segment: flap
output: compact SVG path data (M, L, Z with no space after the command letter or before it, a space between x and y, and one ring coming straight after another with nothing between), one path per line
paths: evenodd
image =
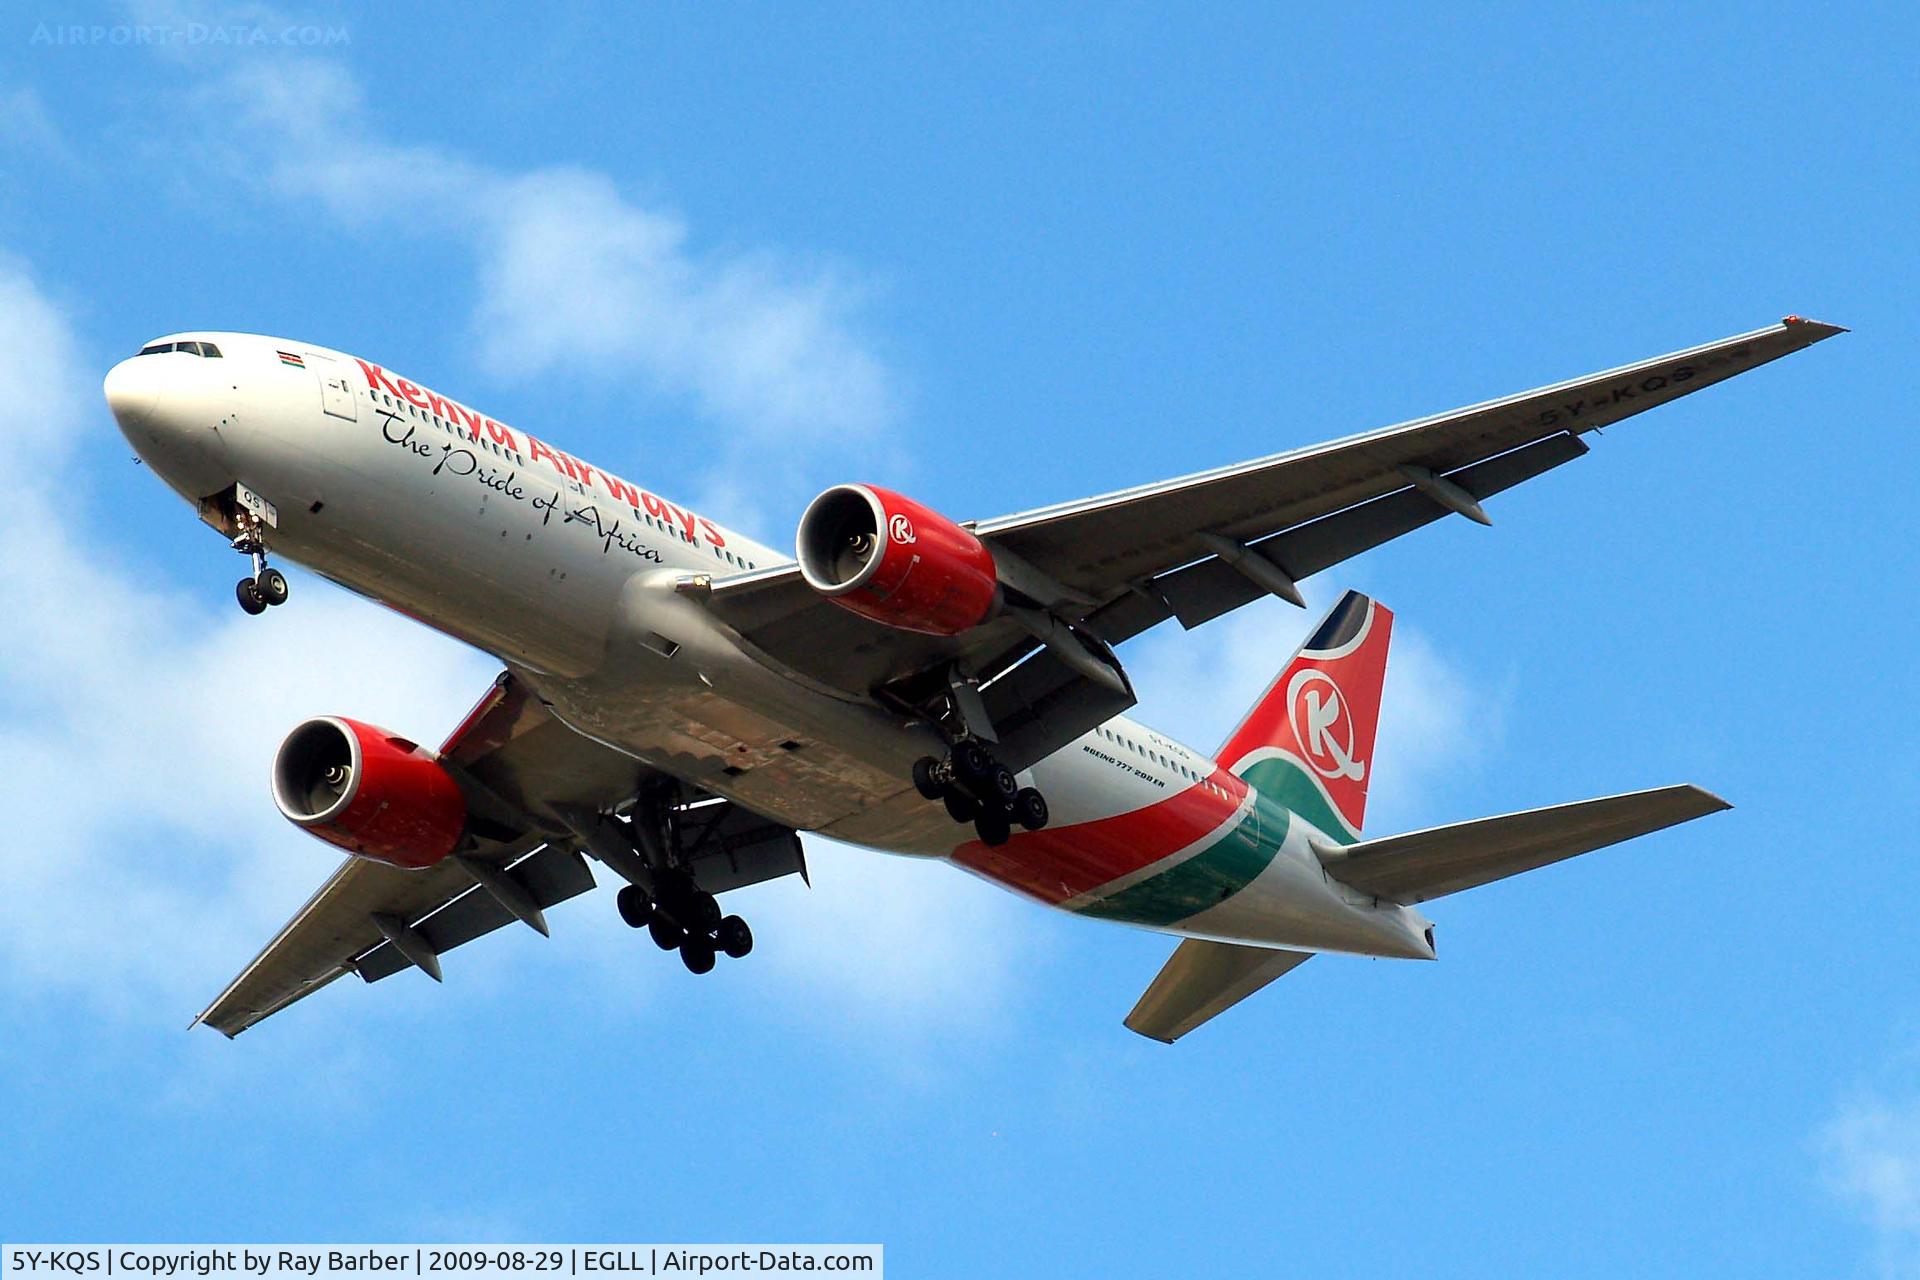
M516 921L509 907L487 889L476 885L412 926L436 956ZM596 883L584 858L574 849L551 845L503 870L502 874L521 889L537 908L544 909L590 890ZM368 983L410 967L413 962L387 941L350 965Z

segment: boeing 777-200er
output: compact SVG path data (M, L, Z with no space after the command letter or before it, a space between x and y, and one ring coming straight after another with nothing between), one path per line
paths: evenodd
M1189 629L1269 594L1301 605L1300 580L1449 514L1486 524L1490 497L1587 452L1584 435L1844 331L1792 317L1749 333L1433 417L1141 487L998 518L956 521L875 484L829 487L800 517L796 560L373 362L301 342L222 331L160 337L108 372L104 392L120 428L150 467L252 562L236 593L248 614L285 603L289 588L270 551L495 655L506 669L437 751L363 721L326 715L295 726L272 762L273 798L284 816L350 856L198 1019L231 1036L348 972L372 982L411 967L440 979L443 952L515 921L546 933L546 910L593 887L592 858L621 880L617 910L698 974L751 949L752 933L715 895L805 869L801 830L888 852L943 859L1041 903L1182 938L1125 1025L1169 1043L1319 952L1433 959L1433 930L1418 904L1726 808L1695 786L1673 786L1380 838L1361 838L1392 614L1361 594L1346 593L1212 757L1125 718L1136 695L1114 646L1171 617Z

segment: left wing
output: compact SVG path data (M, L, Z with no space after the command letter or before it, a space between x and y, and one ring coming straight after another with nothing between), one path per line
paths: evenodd
M439 956L447 950L519 920L545 934L545 910L589 890L595 882L568 817L608 814L624 807L651 784L671 780L636 759L579 735L545 710L520 681L505 672L440 749L439 760L460 785L468 803L468 830L456 852L431 868L415 871L350 856L198 1019L230 1037L349 972L371 982L413 966L440 978ZM695 880L714 893L805 869L794 831L725 801L706 799L680 810L678 831Z
M1119 674L1110 647L1171 617L1190 628L1270 593L1298 601L1298 581L1453 512L1487 523L1482 500L1588 452L1582 436L1845 331L1791 316L1763 329L1431 417L1168 481L972 524L973 532L990 548L1010 595L1068 631L1044 653L1030 626L1001 617L950 639L900 631L852 614L811 590L793 564L715 582L708 600L715 614L772 661L846 694L910 703L939 681L928 674L951 668L981 681L1010 765L1028 764L1132 702L1131 688L1090 689L1085 664L1050 659L1077 646Z

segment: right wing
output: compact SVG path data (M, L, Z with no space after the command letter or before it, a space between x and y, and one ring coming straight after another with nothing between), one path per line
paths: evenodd
M469 806L468 832L456 852L430 869L409 870L350 856L198 1019L230 1037L349 972L369 982L417 966L438 979L440 953L518 920L546 933L545 909L592 889L595 880L562 813L606 814L623 807L652 782L671 780L636 759L579 735L545 710L520 681L505 672L441 748L439 760L460 785ZM793 830L725 801L707 799L677 810L680 844L697 883L715 893L806 869L798 839Z
M1730 808L1723 799L1692 785L1679 785L1492 817L1346 845L1315 848L1327 873L1336 880L1381 899L1409 905L1469 889Z
M1250 946L1190 938L1180 944L1125 1020L1126 1027L1144 1036L1169 1044L1311 958L1312 953Z

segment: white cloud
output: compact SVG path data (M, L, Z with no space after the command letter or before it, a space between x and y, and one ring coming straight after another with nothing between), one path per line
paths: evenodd
M1510 693L1492 686L1443 653L1414 622L1397 615L1382 702L1375 755L1383 772L1369 798L1369 825L1379 834L1479 816L1437 811L1433 805L1445 798L1448 784L1481 767L1496 752L1503 734Z
M894 412L888 373L849 328L868 291L830 268L795 267L768 253L700 254L693 249L685 222L670 212L634 205L603 175L575 169L553 169L489 183L483 222L480 327L489 354L502 368L524 375L574 369L609 374L628 367L639 369L665 392L691 397L707 415L776 438L851 430L864 433L886 422Z
M22 264L0 252L0 403L9 415L10 444L17 464L25 473L60 462L72 444L72 425L79 420L82 401L74 372L80 366L66 316L35 287Z
M724 1002L730 1017L761 1021L823 1039L851 1038L863 1044L878 1030L898 1052L991 1037L1022 990L1021 972L1046 946L1031 906L946 864L862 849L815 835L805 835L811 886L792 876L726 894L722 906L748 920L756 937L752 955L740 961L721 958L716 973L692 980L676 955L658 953L646 934L621 924L610 899L618 877L594 863L601 892L550 914L568 987L591 994L594 1006L621 1020L705 1023L711 1003ZM449 987L486 987L507 994L535 979L506 969L500 948L482 943L454 953L445 960Z
M745 495L727 473L750 468L760 488L802 483L798 465L848 459L874 444L899 410L898 380L860 329L874 287L845 267L765 251L701 248L683 217L665 205L637 202L604 174L569 166L505 173L440 151L392 142L372 125L360 85L346 68L330 61L249 61L201 88L201 106L245 126L221 131L230 148L221 167L227 180L256 182L278 197L323 208L351 228L453 239L474 254L479 289L471 324L492 372L521 380L563 373L632 389L646 402L686 409L730 430L701 446L719 449L707 497L737 500ZM778 493L783 505L804 495Z
M266 795L266 768L281 735L302 717L332 711L360 715L431 742L458 720L496 670L491 661L364 601L297 573L295 601L259 617L167 588L61 515L85 481L60 466L67 446L106 421L65 319L18 264L0 259L0 393L10 438L28 445L33 480L0 511L0 631L7 660L0 686L0 804L10 816L11 838L0 850L0 984L20 994L64 994L142 1024L183 1025L337 864L336 854L281 821ZM976 1027L1003 999L1021 954L1018 902L953 870L811 839L815 889L791 881L746 892L728 905L749 915L761 937L750 970L780 1018L801 1010L810 1024ZM558 928L586 931L589 976L610 1000L644 1000L654 983L635 983L636 967L677 960L634 953L644 943L617 926L605 893L555 918ZM512 983L483 943L449 961L472 988ZM315 996L316 1003L355 998L353 984ZM209 533L206 555L232 556ZM290 1016L325 1017L311 1005Z
M0 259L0 396L13 434L45 468L0 519L0 591L8 601L5 681L0 686L0 798L18 821L0 861L14 890L0 905L0 980L22 991L67 993L138 1020L185 1021L335 865L329 850L285 826L265 798L265 766L286 727L317 710L361 714L427 740L462 712L492 671L490 662L346 594L297 576L295 604L257 619L168 589L60 516L61 488L85 481L59 470L76 438L107 420L64 318L17 264ZM581 373L679 403L732 428L713 488L744 459L775 486L801 482L794 460L865 443L897 412L897 381L856 330L871 288L843 268L759 251L702 249L676 212L626 197L605 175L565 168L508 174L379 136L348 67L315 59L177 57L202 76L194 101L227 121L212 146L271 137L271 149L228 151L214 161L219 177L325 213L352 230L453 238L473 251L478 284L474 323L495 366L516 377ZM754 962L784 1006L892 1025L971 1019L996 1006L1018 948L1011 920L1023 906L957 872L812 840L817 890L783 883L742 895L761 933ZM611 993L634 991L634 939L589 908L589 962ZM143 20L175 23L270 10L145 5ZM462 955L460 966L485 982L493 965Z
M74 160L72 151L37 91L28 85L9 88L0 87L0 143L33 154L42 160L53 160L70 167Z
M64 318L16 262L0 261L0 392L9 438L29 445L23 483L0 511L0 630L6 656L0 699L0 800L9 816L10 839L1 847L0 974L31 989L75 993L138 1017L183 1022L336 864L332 853L283 824L265 797L265 768L280 734L305 715L347 709L426 735L455 718L483 689L491 665L383 610L301 576L297 604L254 620L217 601L195 600L151 582L146 568L124 563L117 548L89 541L71 514L88 486L63 465L70 446L106 417ZM231 556L209 533L207 556Z
M930 1034L937 1031L975 1032L986 1026L1019 985L1017 973L1041 945L1022 916L1030 910L1008 893L942 863L874 852L815 837L806 837L812 889L791 878L739 896L738 907L767 941L757 945L755 960L765 954L772 992L786 1007L805 1009L810 1020L823 1006L838 1018L879 1019Z
M35 838L68 842L73 855L21 870L32 891L9 909L19 926L0 946L21 972L36 968L59 936L84 937L101 959L86 975L53 961L37 977L101 989L122 979L139 987L225 976L326 871L326 851L285 829L262 796L264 765L284 728L314 710L356 711L428 740L480 689L489 665L365 604L303 583L295 608L248 620L141 584L53 519L48 495L8 521L0 586L25 603L8 625L28 627L15 684L43 691L84 685L79 697L37 701L27 719L0 721L0 762L14 761L18 804L37 816ZM858 331L871 286L839 268L757 252L704 248L675 211L634 199L603 174L563 167L510 174L382 136L348 67L326 61L255 58L213 66L200 105L233 121L221 139L273 139L271 149L229 152L219 174L362 231L454 238L473 252L477 282L474 322L495 367L520 377L580 373L688 404L737 430L725 467L752 457L755 475L792 483L791 460L869 442L897 414L898 382ZM817 889L779 883L741 896L762 937L754 963L786 1004L896 1025L984 1015L1009 997L1026 935L1023 904L955 872L813 840ZM1207 749L1241 716L1302 636L1314 617L1268 601L1192 634L1163 630L1129 654L1148 721ZM1375 822L1412 809L1442 765L1472 755L1474 686L1401 622L1382 722ZM16 383L50 402L48 449L66 439L84 401L103 417L43 299L19 276L0 276L0 335L34 333L44 349L34 364L0 359L0 392ZM603 907L592 914L593 962L610 987L631 988L634 944ZM183 942L201 956L161 972L144 963L184 918L216 922ZM101 776L118 780L110 812L61 813ZM154 829L173 835L196 874L150 863ZM73 612L74 583L84 598L117 600L105 621ZM115 917L90 909L89 890L108 883L122 902Z
M1892 1277L1920 1276L1920 1099L1895 1100L1867 1093L1846 1104L1818 1133L1815 1144L1826 1187L1869 1227L1874 1237L1876 1261L1883 1274Z

